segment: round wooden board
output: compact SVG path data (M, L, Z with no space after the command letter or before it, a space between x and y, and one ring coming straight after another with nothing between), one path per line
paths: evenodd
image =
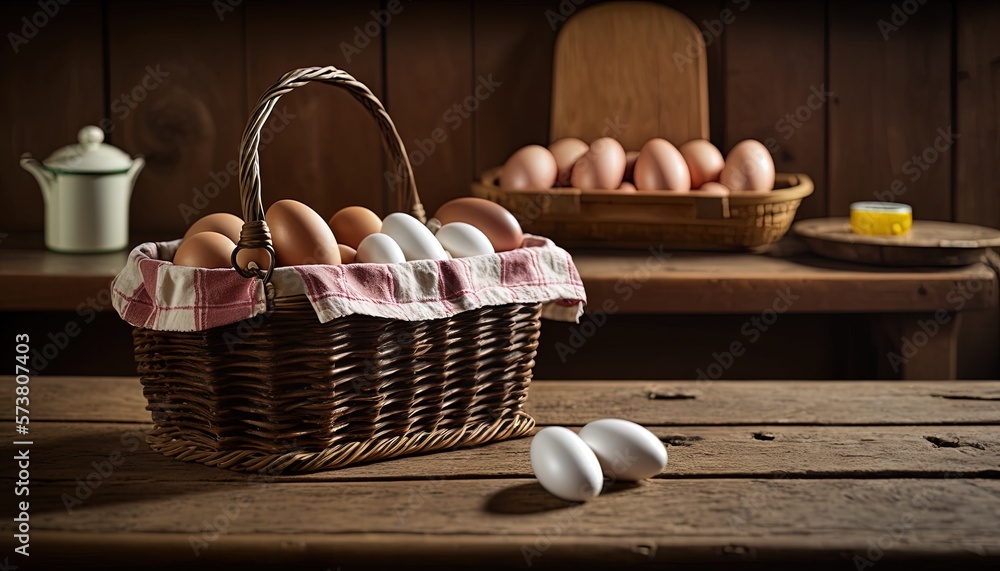
M869 264L899 266L956 266L972 264L982 260L987 248L1000 247L1000 230L972 225L933 221L914 221L911 232L903 236L874 236L855 234L850 231L848 218L807 219L794 224L793 231L817 254L836 259Z

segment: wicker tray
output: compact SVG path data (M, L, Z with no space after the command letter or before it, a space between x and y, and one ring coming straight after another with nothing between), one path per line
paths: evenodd
M136 328L134 338L138 370L155 427L148 439L151 448L168 456L236 470L274 474L316 471L404 455L480 444L526 435L535 423L524 410L539 333L540 304L515 304L470 310L445 319L412 322L362 316L343 317L321 325L306 296L279 297L267 283L272 308L259 323L239 323L199 332L170 332ZM300 69L286 74L259 99L246 127L240 154L240 189L245 222L237 249L265 248L274 257L261 201L258 148L261 128L281 95L313 81L343 88L364 105L375 118L397 172L397 195L421 221L425 218L402 141L379 100L362 84L340 69L325 67ZM241 268L233 264L248 279L270 280L270 272Z
M500 203L517 216L525 231L550 237L564 247L642 248L661 245L666 248L698 250L753 250L762 248L778 240L789 230L800 202L814 190L811 179L803 174L780 174L776 175L775 190L769 193L747 193L727 197L697 194L698 192L641 191L625 193L614 191L585 191L574 188L556 188L540 191L506 190L498 186L500 167L486 172L472 187L473 195Z

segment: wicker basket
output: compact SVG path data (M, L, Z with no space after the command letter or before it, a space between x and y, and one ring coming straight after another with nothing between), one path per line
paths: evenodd
M535 421L523 411L539 336L540 304L513 304L466 311L449 318L414 322L362 316L343 317L321 324L306 296L276 297L271 283L267 285L272 310L263 318L198 332L170 332L139 328L134 331L136 361L155 428L147 440L153 449L168 456L236 470L275 473L309 472L404 455L486 443L526 435ZM286 74L258 100L243 137L240 159L240 188L245 222L237 249L265 248L274 257L261 203L258 148L260 130L281 94L313 81L346 89L374 115L397 171L398 195L422 221L424 216L402 141L379 100L363 85L342 70L326 67L301 69ZM270 280L270 272L238 267L233 253L234 266L244 277Z
M574 188L556 188L540 191L504 190L498 186L500 167L486 172L472 187L473 195L500 203L516 215L525 231L550 237L564 247L642 248L661 245L667 249L749 251L763 248L779 239L789 230L800 202L814 190L811 179L803 174L780 174L776 176L775 190L769 193L748 193L726 197L706 195L701 197L697 192L640 191L625 193L617 191L585 191Z

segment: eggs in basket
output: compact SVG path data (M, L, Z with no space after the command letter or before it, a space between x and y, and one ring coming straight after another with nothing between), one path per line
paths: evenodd
M628 192L645 191L668 194L693 192L695 196L737 196L771 192L775 183L775 167L768 149L760 142L750 139L739 142L731 149L726 157L710 142L704 139L693 139L677 147L662 137L646 141L640 150L627 151L615 138L602 137L589 144L579 139L570 137L557 140L547 147L531 144L511 154L500 173L499 188L511 190L542 190L560 187L570 187L586 191L601 190Z
M361 263L398 263L417 260L442 260L492 254L519 248L523 240L522 230L515 217L501 205L479 198L466 197L455 199L443 205L426 225L408 213L396 212L383 219L366 207L350 206L339 210L327 221L309 206L294 200L279 200L268 208L265 217L271 236L277 266ZM232 268L231 258L243 226L243 220L233 214L215 213L199 219L187 231L173 258L174 265L204 268ZM252 263L265 271L272 260L265 250L244 249L237 254L237 261L244 269Z

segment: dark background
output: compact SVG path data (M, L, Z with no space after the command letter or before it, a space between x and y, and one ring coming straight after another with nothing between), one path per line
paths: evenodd
M178 238L187 226L182 204L207 212L239 212L238 185L221 174L236 157L245 119L258 95L284 72L301 66L332 65L348 70L384 101L410 152L425 156L414 168L421 195L429 213L449 198L468 194L471 179L524 144L548 142L553 45L562 18L594 2L402 2L385 27L378 24L393 3L205 0L185 2L42 0L59 9L28 39L23 19L43 10L38 2L6 2L0 8L4 34L21 34L28 42L0 48L0 123L11 135L0 139L0 232L16 235L42 232L44 210L38 184L16 164L25 150L41 158L74 140L80 126L105 123L108 142L148 160L131 200L131 229L141 237ZM800 206L799 218L846 215L851 201L875 199L900 179L907 189L896 199L912 204L916 217L1000 226L1000 195L995 174L1000 155L996 117L1000 106L1000 4L974 1L810 2L745 0L664 2L691 17L707 35L712 141L724 151L743 138L775 139L778 171L809 173L817 191ZM287 94L276 108L295 116L279 127L261 155L265 203L282 198L301 199L326 217L344 205L361 204L384 213L395 210L384 183L385 162L373 122L356 102L337 90L316 86ZM738 333L743 316L615 316L582 351L562 364L551 347L571 334L568 326L545 323L537 377L576 376L690 378ZM855 323L847 316L791 316L782 320L726 378L825 378L841 376ZM127 328L113 313L105 313L45 372L133 374ZM995 311L964 315L959 377L1000 377L1000 322ZM34 331L56 331L75 315L54 313L7 313L2 315L4 334L29 324ZM502 84L466 118L447 113L472 95L481 76ZM961 136L923 169L911 161L950 129ZM214 183L222 190L205 204L195 197ZM832 92L810 110L811 94ZM438 127L448 136L443 143L430 140ZM719 21L727 8L736 16L728 25ZM145 79L152 69L164 77Z

